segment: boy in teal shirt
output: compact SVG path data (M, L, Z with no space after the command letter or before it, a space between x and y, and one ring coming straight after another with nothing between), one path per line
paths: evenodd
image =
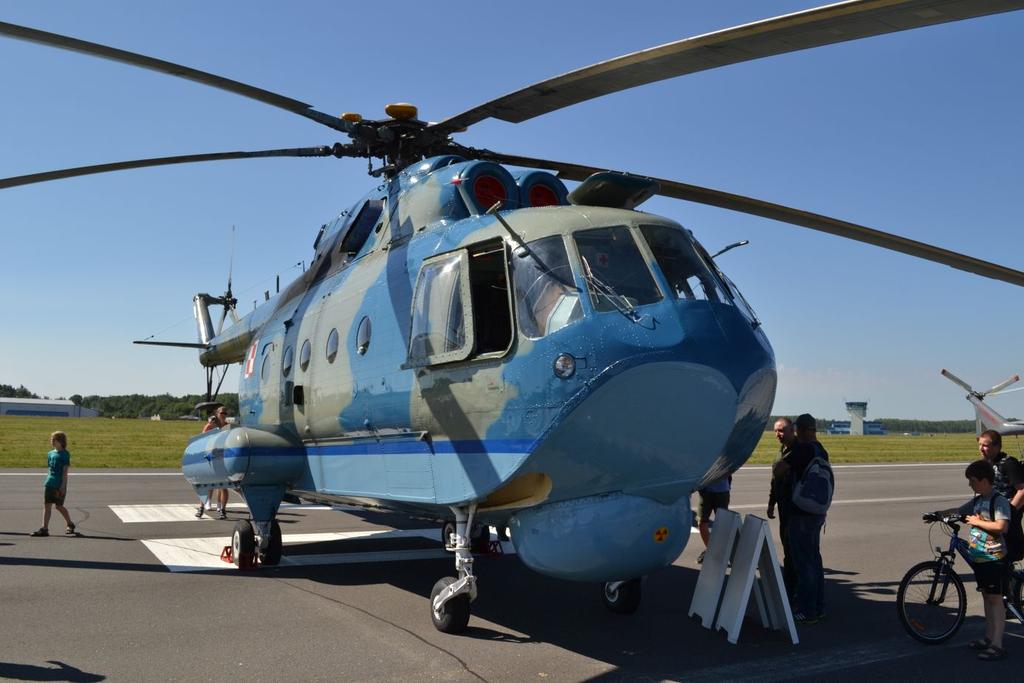
M43 527L31 533L31 536L49 536L48 527L51 514L51 507L55 505L57 510L64 518L67 525L65 533L69 535L75 535L75 527L64 504L67 486L68 472L70 465L70 454L67 450L67 437L64 432L58 431L51 435L50 443L53 449L48 454L48 475L44 483L44 510Z

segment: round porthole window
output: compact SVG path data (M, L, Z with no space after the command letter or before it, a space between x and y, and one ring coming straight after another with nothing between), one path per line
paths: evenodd
M368 317L364 316L360 322L357 334L357 353L361 355L366 353L370 344L372 332L372 327L370 319Z
M337 356L339 341L339 337L337 329L332 329L328 337L326 347L326 355L328 362L333 363Z
M301 371L306 371L310 362L311 350L311 346L309 340L305 340L302 345L300 352L299 362Z
M289 345L285 350L282 362L282 374L286 377L290 374L292 367L294 358L293 347Z

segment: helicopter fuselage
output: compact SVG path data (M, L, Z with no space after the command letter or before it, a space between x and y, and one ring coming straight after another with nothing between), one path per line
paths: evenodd
M691 491L733 472L748 458L763 432L774 397L776 379L772 349L750 308L688 231L670 220L630 209L566 205L564 186L548 173L515 179L495 163L430 160L382 185L321 231L312 267L294 283L214 341L203 362L242 361L239 426L192 439L182 464L196 490L221 485L241 486L252 508L261 487L287 488L307 499L374 506L444 519L452 506L476 503L479 521L509 525L520 557L534 569L565 578L600 580L628 579L673 561L689 537ZM555 194L555 205L485 212L494 196L514 206L537 179Z

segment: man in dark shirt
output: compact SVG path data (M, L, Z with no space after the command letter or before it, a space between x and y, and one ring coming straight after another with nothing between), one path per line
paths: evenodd
M779 531L783 552L783 580L788 595L793 597L796 587L796 581L794 569L789 547L788 506L784 503L792 498L792 490L787 477L775 477L774 472L774 467L787 456L796 442L796 438L792 420L787 417L780 417L774 424L774 434L780 445L779 455L773 463L773 473L771 480L767 514L769 519L774 518L776 506L778 506L779 518Z
M823 565L820 550L820 535L826 516L806 512L794 504L791 496L779 502L786 507L789 547L796 579L795 611L794 620L802 624L812 624L824 618L824 580ZM827 452L816 439L816 422L812 415L802 414L794 421L796 440L793 446L774 468L774 477L786 479L790 488L799 481L810 462L819 455L828 460Z
M995 474L994 485L995 490L1009 501L1011 506L1011 517L1008 533L1008 538L1011 561L1015 561L1020 558L1022 548L1021 527L1024 504L1024 468L1016 458L1009 456L1001 450L1001 436L996 430L986 430L977 437L980 456L993 465Z

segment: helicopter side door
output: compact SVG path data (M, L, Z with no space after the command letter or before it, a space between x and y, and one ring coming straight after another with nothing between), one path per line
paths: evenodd
M281 369L281 344L283 335L279 334L267 334L260 338L256 359L256 366L259 370L258 390L259 400L258 423L265 425L277 425L281 423L282 414L280 373Z
M513 344L513 323L509 282L507 246L500 240L492 240L428 259L423 262L414 292L408 365L416 369L413 396L415 423L432 437L432 449L439 439L446 439L455 457L434 459L434 486L439 499L456 499L464 495L487 490L500 480L486 454L486 440L489 430L509 399L503 374L505 357Z

